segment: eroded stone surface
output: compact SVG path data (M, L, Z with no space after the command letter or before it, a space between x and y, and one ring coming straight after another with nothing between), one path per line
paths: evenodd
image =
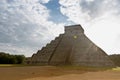
M40 50L38 50L38 52L31 57L31 63L33 64L50 65L72 65L89 66L102 67L107 66L105 67L110 67L114 66L113 62L110 60L108 56L102 49L95 45L92 41L88 39L84 33L84 31L82 27L80 26L82 25L74 25L72 26L65 26L65 32L64 34L60 34L60 36L51 41L51 43L46 45L46 47L44 47Z

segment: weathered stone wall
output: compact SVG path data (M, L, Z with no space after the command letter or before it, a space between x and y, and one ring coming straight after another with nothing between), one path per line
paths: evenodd
M32 63L38 64L57 65L74 65L89 66L104 67L104 66L108 67L112 67L114 66L113 62L109 59L107 54L101 49L98 47L90 40L85 36L83 28L79 25L75 25L71 26L66 26L65 29L65 33L60 35L60 36L55 38L55 40L52 40L51 43L46 45L46 47L43 47L41 51L40 49L37 53L38 54L34 54L31 59Z
M55 38L55 40L53 40L49 43L51 44L48 44L40 50L38 50L38 51L35 55L34 53L32 57L31 60L32 58L31 63L34 64L41 64L42 65L47 64L45 65L49 64L49 61L52 56L52 54L55 54L53 53L55 49L62 37L62 34L60 34L60 36Z
M90 66L114 66L114 65L111 60L110 60L105 52L99 48L91 41L85 36L84 31L80 25L77 25L73 26L65 27L65 33L61 42L60 41L60 45L57 48L50 62L50 64L55 65L61 65L66 64L71 65L75 65Z
M77 37L81 37L79 36L84 34L84 31L81 26L80 28L80 25L76 25L74 26L65 27L65 33L61 42L60 43L60 44L57 48L54 55L53 56L50 62L52 65L57 65L62 64L60 65L65 64L72 64L73 60L72 62L72 58L74 58L74 56L72 56L73 52L73 49L76 44L77 44L79 43L75 41L79 38ZM79 47L79 51L80 49L83 50L82 52L85 50L80 48L85 45L81 45L81 47ZM79 55L81 55L80 53Z
M75 42L73 46L74 46L71 53L71 59L70 57L71 60L70 61L72 65L76 65L91 66L100 66L98 67L102 66L100 67L105 66L111 66L112 67L114 65L110 59L109 59L107 55L103 50L98 47L92 42L83 34L84 35L78 36L75 40Z

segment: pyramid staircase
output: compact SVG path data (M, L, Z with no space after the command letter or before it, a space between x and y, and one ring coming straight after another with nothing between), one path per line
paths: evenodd
M88 38L87 37L84 33L84 31L82 27L80 26L82 25L73 25L71 26L66 26L65 28L65 32L64 34L60 34L59 37L57 37L44 47L35 54L32 55L31 60L31 64L49 65L71 65L82 66L86 66L103 67L115 67L114 63L110 60L107 54L100 48L96 45Z

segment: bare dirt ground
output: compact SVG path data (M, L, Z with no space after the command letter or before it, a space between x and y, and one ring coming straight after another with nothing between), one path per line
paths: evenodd
M0 80L120 80L120 70L107 70L101 71L93 70L89 70L73 69L69 68L71 69L69 69L61 67L47 66L26 66L24 67L0 67Z

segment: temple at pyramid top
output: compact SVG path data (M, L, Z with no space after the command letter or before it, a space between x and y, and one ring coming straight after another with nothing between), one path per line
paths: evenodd
M70 26L65 26L65 32L71 32L75 31L78 32L76 31L83 33L84 33L84 30L81 25L72 25Z
M115 66L113 62L109 59L108 55L100 48L96 45L84 34L84 30L81 25L72 25L70 26L65 26L65 32L64 34L60 34L59 37L56 37L55 40L53 40L40 50L37 51L37 53L33 54L30 60L30 64L34 64L47 65L69 65L82 66L86 66L103 67L113 67Z

